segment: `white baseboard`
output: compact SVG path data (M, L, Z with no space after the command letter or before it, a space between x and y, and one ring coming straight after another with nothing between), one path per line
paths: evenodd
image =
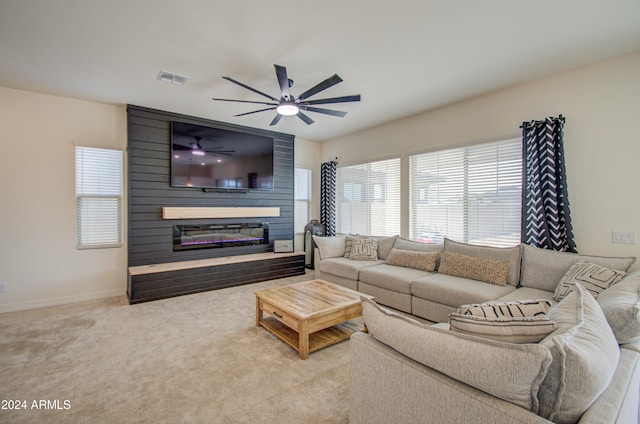
M112 289L97 292L85 293L77 295L65 296L12 303L0 303L0 313L12 312L46 307L57 306L80 302L98 300L113 297L126 296L126 289Z

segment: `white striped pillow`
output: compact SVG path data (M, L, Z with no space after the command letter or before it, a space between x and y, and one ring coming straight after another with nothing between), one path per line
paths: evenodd
M544 299L529 300L463 305L458 308L456 312L449 315L449 322L451 330L494 340L511 343L536 343L542 340L550 333L556 329L556 324L545 315L550 311L551 302Z
M502 318L531 317L545 315L548 313L551 307L551 301L544 299L537 299L533 300L529 300L502 302L492 302L480 304L469 304L458 307L457 314L478 316L488 318Z

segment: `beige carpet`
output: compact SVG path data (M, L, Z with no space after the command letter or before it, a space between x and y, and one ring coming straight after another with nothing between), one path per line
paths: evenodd
M0 399L26 401L27 410L0 410L0 423L348 423L349 369L349 340L313 353L307 361L300 360L296 352L263 329L255 327L255 290L312 279L309 275L294 277L134 305L121 298L27 311L0 314ZM32 408L34 400L38 406L40 400L49 401L49 409Z

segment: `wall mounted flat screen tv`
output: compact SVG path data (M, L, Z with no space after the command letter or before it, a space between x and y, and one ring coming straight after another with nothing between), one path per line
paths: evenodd
M187 123L171 121L171 187L187 187L210 188L229 190L274 190L274 143L273 138Z

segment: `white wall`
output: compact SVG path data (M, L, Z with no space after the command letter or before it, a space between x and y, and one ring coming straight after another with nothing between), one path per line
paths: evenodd
M126 294L127 261L126 248L90 250L77 250L75 246L75 145L126 149L126 110L124 106L114 106L16 90L0 87L0 149L0 196L2 204L0 211L0 282L7 284L7 293L0 293L0 312L31 308Z
M320 209L320 169L321 143L310 141L296 137L295 142L294 157L295 167L311 169L312 173L312 197L310 209L310 215L309 219L320 219L319 213ZM294 247L296 251L304 251L304 241L303 234L295 234Z
M338 156L340 164L349 164L402 155L405 174L407 167L406 154L488 141L520 137L520 125L524 121L562 114L566 117L565 136L565 149L569 196L576 242L580 253L614 256L640 256L640 244L630 245L612 243L612 230L619 230L640 232L640 194L637 187L640 182L640 132L637 127L640 117L640 51L543 79L520 85L326 142L322 144L322 162ZM402 209L403 235L408 236L408 208ZM407 181L405 176L403 198L405 206L408 198Z

